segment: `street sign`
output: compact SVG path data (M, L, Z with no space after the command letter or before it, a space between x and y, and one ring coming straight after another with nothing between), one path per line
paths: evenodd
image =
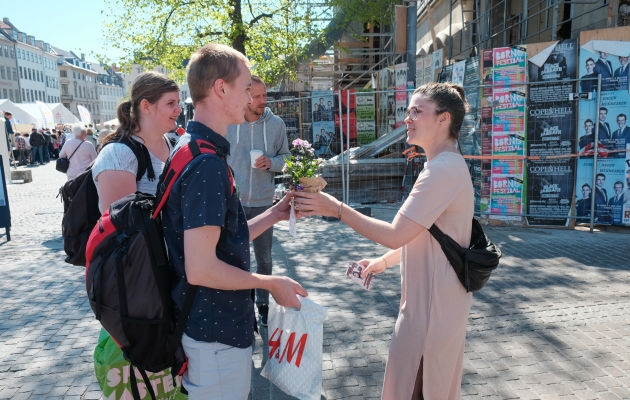
M7 241L10 241L10 234L11 220L10 213L9 202L6 183L4 172L3 158L0 154L0 179L1 183L0 188L0 228L5 228L6 232L6 237Z
M588 100L592 99L592 92L583 92L581 93L570 93L569 96L569 100L584 100L588 99Z

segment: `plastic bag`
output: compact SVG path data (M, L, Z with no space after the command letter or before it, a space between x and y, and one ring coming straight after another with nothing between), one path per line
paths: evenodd
M97 379L106 400L133 400L129 378L130 364L125 360L122 352L110 335L105 330L101 329L98 342L94 352L94 366ZM171 374L170 367L162 372L156 373L146 372L155 391L157 400L185 400L189 397L181 393L181 376L174 380ZM150 393L146 390L141 374L136 370L137 382L140 396L144 399L151 399Z
M301 400L320 399L322 386L323 323L326 318L327 309L313 302L307 298L301 298L301 310L286 308L274 302L270 303L268 327L269 341L269 359L262 370L261 375L269 380L284 392Z

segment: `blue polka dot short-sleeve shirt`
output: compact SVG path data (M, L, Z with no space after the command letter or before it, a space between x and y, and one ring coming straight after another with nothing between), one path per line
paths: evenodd
M249 234L247 221L236 192L232 194L227 163L217 155L205 154L197 157L187 166L174 184L166 204L162 212L162 222L172 268L174 285L171 293L178 309L182 309L185 299L186 281L184 247L184 230L205 226L221 226L221 233L216 248L217 257L226 263L246 271L250 271ZM254 325L254 305L250 290L223 290L200 287L195 299L185 331L186 335L197 341L216 342L240 348L246 348L252 345ZM190 121L187 126L187 133L180 138L174 152L191 140L203 139L212 143L226 154L229 154L229 143L226 139L199 122Z

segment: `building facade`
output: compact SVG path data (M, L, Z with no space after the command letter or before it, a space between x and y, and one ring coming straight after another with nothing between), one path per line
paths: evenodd
M104 122L109 121L117 117L116 111L121 99L125 97L124 79L120 73L116 72L116 68L107 67L99 63L91 63L91 68L97 73L99 108L100 113L93 115L93 122L97 125L103 126Z
M6 33L4 29L0 29L0 99L8 99L14 102L20 102L20 95L19 84L15 46L16 44L16 40Z
M100 112L98 81L97 79L98 73L91 68L91 63L85 61L85 54L77 55L71 51L66 51L56 47L52 46L53 52L59 56L57 64L59 72L60 95L62 104L74 114L77 118L81 119L77 106L82 105L90 112L92 123L97 119Z
M27 103L38 101L49 103L59 102L60 96L56 64L57 56L53 53L50 45L20 30L10 22L9 18L4 18L0 27L6 35L11 37L15 42L14 52L17 65L17 69L16 74L19 79L20 97L20 102Z

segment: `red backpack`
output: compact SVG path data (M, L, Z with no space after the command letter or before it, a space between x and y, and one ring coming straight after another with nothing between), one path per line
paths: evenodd
M135 399L140 399L133 367L138 368L153 399L155 394L145 372L159 372L170 366L173 375L182 375L186 368L186 358L181 344L181 340L198 287L187 285L185 302L176 322L174 314L175 306L170 294L171 288L171 270L163 234L160 213L168 198L173 185L187 165L196 157L203 154L217 154L217 149L211 143L200 140L192 140L175 152L167 162L158 184L157 196L140 193L129 195L113 203L99 219L88 240L86 252L86 287L90 305L100 323L121 348L125 358L131 365L131 388ZM234 190L233 172L226 163L233 194Z

